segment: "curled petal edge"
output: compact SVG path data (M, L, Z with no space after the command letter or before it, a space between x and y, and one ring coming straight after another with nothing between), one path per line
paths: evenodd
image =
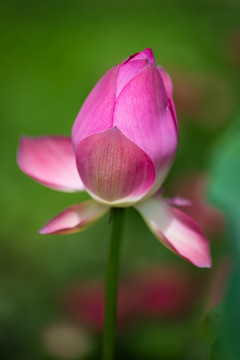
M169 249L198 267L211 268L211 259L208 241L196 222L179 210L168 205L164 200L160 200L159 197L153 197L134 206L140 213L151 230L160 241Z
M52 219L41 229L39 231L40 234L70 234L78 232L84 230L92 225L108 211L109 207L103 205L98 203L93 200L91 200L75 205L69 207Z

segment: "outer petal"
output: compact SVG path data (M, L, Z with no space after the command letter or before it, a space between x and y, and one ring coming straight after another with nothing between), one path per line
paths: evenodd
M130 81L121 92L116 102L114 116L114 125L118 127L126 136L147 153L154 163L157 176L155 189L159 188L165 177L173 161L176 150L178 138L178 133L176 125L176 121L172 107L167 98L163 82L158 70L151 65L149 65Z
M173 94L173 87L171 79L168 73L166 73L162 67L158 67L158 70L162 78L162 80L163 80L167 95L168 98L171 98Z
M72 146L71 139L67 137L57 136L52 137L40 137L36 138L26 137L21 137L17 158L18 164L22 171L37 181L53 189L64 191L75 191L84 190L84 187L77 171L75 156Z
M94 223L107 212L109 208L96 202L92 200L90 200L83 203L76 205L74 205L66 209L47 223L39 232L41 234L66 234L75 233L83 230L90 226Z
M168 102L168 107L171 113L173 121L174 121L176 130L178 134L178 124L177 117L175 109L174 103L171 97L170 99L169 97Z
M72 131L72 137L74 148L76 149L80 141L87 137L91 135L108 129L112 127L113 119L113 115L114 105L116 93L116 79L118 67L117 66L112 68L100 79L91 92L85 101L74 123Z
M113 115L116 97L118 96L122 89L127 83L130 80L148 64L150 63L156 65L152 49L148 48L143 51L135 54L126 59L120 66L116 66L111 69L99 80L85 101L74 123L72 131L72 137L74 149L76 149L80 141L93 134L107 130L113 126Z
M112 205L130 205L143 197L153 185L155 178L155 171L153 163L147 154L126 137L122 134L120 130L115 127L107 131L93 135L82 141L77 148L76 156L77 166L79 173L87 191L97 200Z
M137 205L136 208L141 214L148 225L153 232L162 243L171 250L199 267L211 267L211 259L209 249L209 245L207 240L198 225L189 217L180 211L167 205L163 200L156 196L145 201Z

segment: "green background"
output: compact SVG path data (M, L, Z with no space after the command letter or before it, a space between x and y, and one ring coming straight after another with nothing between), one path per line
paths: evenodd
M70 135L73 122L85 98L96 82L110 67L120 62L133 53L148 47L153 49L158 64L162 66L172 75L180 132L178 153L165 185L166 193L171 193L171 187L182 176L192 171L207 174L210 179L208 194L210 201L223 210L227 220L225 228L220 234L210 237L214 265L212 270L197 269L168 251L155 239L134 210L128 208L120 271L123 276L143 266L166 263L182 267L192 274L204 280L206 286L199 295L197 309L191 316L168 323L145 321L135 324L119 337L118 356L133 359L206 359L209 355L208 345L199 328L215 264L233 251L238 264L239 239L240 161L239 135L240 109L240 2L232 0L190 1L140 1L93 1L18 1L1 1L0 9L1 47L0 67L1 81L1 123L0 139L1 167L0 186L1 190L0 295L0 359L59 359L46 349L41 338L42 331L48 323L62 321L66 317L61 306L61 294L73 283L87 277L104 277L109 230L107 215L91 228L81 233L69 236L40 236L37 232L49 219L68 206L82 201L87 198L86 194L64 194L43 187L22 174L16 163L16 154L19 138L22 134L32 136L57 134ZM239 269L235 268L223 312L224 332L221 349L211 352L212 359L239 359L238 341L240 337L238 299ZM98 358L101 335L91 334L93 344L86 356L93 360ZM190 93L194 91L195 81L199 89L192 99ZM198 104L192 110L191 105L194 101ZM189 87L189 77L191 81L193 88Z

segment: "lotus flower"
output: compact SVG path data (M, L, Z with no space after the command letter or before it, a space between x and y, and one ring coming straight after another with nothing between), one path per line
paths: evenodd
M106 213L110 207L119 207L134 206L141 214L152 231L163 244L176 253L199 267L209 267L211 263L208 243L203 233L195 222L176 208L175 205L182 205L186 202L178 198L171 200L171 204L162 198L160 189L174 158L178 140L178 126L172 98L172 85L170 77L161 67L157 67L151 49L148 48L129 57L119 65L113 67L99 80L85 101L74 123L71 137L54 136L37 138L21 137L18 155L18 163L23 172L44 185L60 191L87 191L93 199L70 207L48 222L40 231L41 234L63 234L77 232L89 226Z

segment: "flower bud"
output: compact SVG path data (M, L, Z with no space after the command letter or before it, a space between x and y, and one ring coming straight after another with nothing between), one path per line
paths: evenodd
M159 189L172 163L176 150L178 138L177 122L172 99L172 86L170 78L163 69L157 67L151 49L147 48L143 52L132 55L119 65L112 68L99 80L85 101L75 121L72 131L72 140L76 156L77 169L85 188L94 199L110 205L118 206L126 206L134 204L144 197L151 195Z

